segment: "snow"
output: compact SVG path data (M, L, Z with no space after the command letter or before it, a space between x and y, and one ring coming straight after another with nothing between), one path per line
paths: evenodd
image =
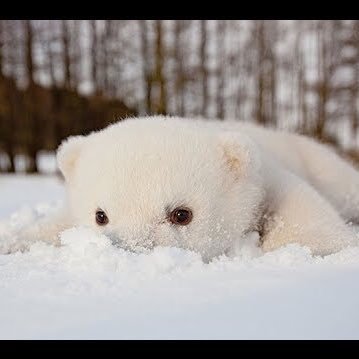
M31 206L35 206L39 207L61 201L65 197L65 192L60 177L52 176L43 176L39 177L35 175L34 176L26 175L10 175L0 174L0 220L21 208L23 208L25 212L31 210Z
M253 246L254 237L237 250L237 255L231 258L223 256L205 265L196 253L175 248L156 247L153 251L138 253L128 252L113 246L108 238L96 234L86 228L70 228L61 234L61 247L38 243L34 244L29 252L0 255L0 339L359 339L359 247L350 248L323 258L312 256L307 248L293 245L265 254ZM0 236L28 223L57 207L65 194L60 180L54 176L0 176Z

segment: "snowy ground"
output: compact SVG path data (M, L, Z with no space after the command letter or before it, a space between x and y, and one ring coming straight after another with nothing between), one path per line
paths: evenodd
M99 237L84 228L67 230L62 236L62 247L57 248L39 243L34 245L29 252L0 256L0 339L58 339L154 339L359 339L359 246L324 258L313 258L306 249L294 245L263 255L249 246L242 249L236 258L221 258L205 265L195 253L174 248L158 248L149 254L134 254L113 247L105 237ZM8 228L30 222L40 214L46 212L63 198L64 192L60 179L49 176L36 177L0 176L0 237Z

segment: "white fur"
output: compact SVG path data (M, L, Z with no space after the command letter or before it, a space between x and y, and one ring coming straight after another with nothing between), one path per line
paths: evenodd
M234 242L243 239L248 233L258 230L262 233L263 250L271 250L287 243L294 242L310 247L314 254L322 255L336 251L356 241L345 220L358 219L359 191L359 173L329 149L304 137L279 131L269 130L238 122L220 122L161 117L124 120L85 137L79 136L71 138L62 144L58 152L58 162L66 180L69 202L66 211L70 219L63 223L63 228L70 225L86 225L106 234L116 243L127 248L150 247L157 245L172 245L199 251L205 260L230 251ZM175 226L167 220L167 211L181 205L189 207L193 210L193 221L187 226ZM108 214L109 222L106 226L98 226L95 221L95 212L98 207ZM47 229L49 224L43 223L42 238L54 238Z

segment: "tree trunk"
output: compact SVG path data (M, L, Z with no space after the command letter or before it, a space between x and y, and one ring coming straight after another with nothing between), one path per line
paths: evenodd
M7 142L6 151L9 161L9 165L7 169L7 172L11 173L15 173L15 159L14 144L11 140Z
M162 20L156 20L155 23L155 80L157 92L155 101L154 105L154 112L158 114L166 114L167 110L166 85L165 83L166 81L164 75L164 56L165 58L163 39L163 27Z
M72 82L71 75L71 70L70 65L71 67L70 48L70 42L68 26L67 20L62 20L62 45L63 49L62 56L62 60L64 72L64 87L67 89L71 89Z
M102 44L103 49L102 52L102 59L103 57L102 66L102 72L101 70L102 76L103 90L107 95L110 91L109 90L109 69L110 63L109 56L111 41L111 21L113 20L105 20L105 24L104 25L105 27L103 35Z
M321 25L318 29L318 77L319 79L317 88L318 114L314 134L316 138L321 139L325 137L324 133L327 120L326 111L326 106L328 99L328 88L327 59L327 50L324 30Z
M225 87L225 65L222 59L226 58L225 49L226 25L225 20L218 20L217 29L217 60L218 64L217 73L217 94L216 99L217 107L217 111L216 118L223 120L225 116L225 93L224 95Z
M255 32L257 47L257 67L256 72L257 70L256 89L257 96L256 107L256 114L255 118L257 123L264 125L266 124L265 109L265 93L264 86L265 88L264 71L264 63L265 49L264 26L264 20L258 20L255 25L256 29L255 28Z
M357 141L358 130L359 126L358 105L359 91L359 64L356 58L353 59L354 75L354 82L352 87L351 106L351 116L352 138L355 146L357 145L356 141ZM355 20L353 28L353 33L357 35L354 37L354 47L357 57L359 54L359 40L358 36L359 32L359 21Z
M29 174L37 173L38 172L37 159L37 150L34 146L34 148L31 148L27 155L27 165L26 172Z
M0 20L0 79L3 75L3 54L4 36L4 20Z
M81 37L80 33L81 29L81 21L76 19L73 23L71 34L69 38L70 42L70 47L72 55L70 58L70 66L71 82L70 80L71 89L78 91L79 86L81 81L81 70L82 66L81 61Z
M207 116L208 105L209 101L208 86L208 81L207 58L207 20L200 20L200 35L201 39L200 48L200 72L202 88L202 106L200 112L203 117Z
M45 44L45 50L47 58L47 62L49 75L51 80L51 86L53 87L57 87L57 82L55 74L55 65L54 54L51 45L53 41L50 34L49 34ZM47 26L51 26L51 20L48 20L49 25Z
M176 114L183 116L185 115L185 83L186 81L183 63L183 47L182 40L184 25L184 20L175 20L175 27L174 54L175 66L176 70L175 87L175 95L177 100L176 103Z
M28 173L34 173L38 171L36 160L37 154L37 150L39 147L39 138L41 134L37 131L39 128L38 119L35 112L37 102L36 99L36 88L34 78L34 60L33 56L34 38L31 20L25 20L25 47L26 61L25 65L28 82L28 86L26 96L28 97L27 102L27 128L28 132L26 148L28 160L26 171Z
M93 91L95 94L98 93L99 89L98 81L97 64L98 66L97 53L98 48L97 39L97 25L96 20L90 20L90 38L91 43L90 47L91 55L91 79L93 87Z
M278 63L277 65L276 55L274 50L277 39L277 20L270 20L270 38L271 44L267 46L266 52L267 54L267 59L270 63L270 68L268 76L269 76L270 108L270 112L268 115L270 119L270 123L274 126L278 125L277 124L277 92L277 73ZM266 42L268 43L268 39Z
M34 83L34 72L33 51L33 31L32 27L31 20L24 20L25 30L25 66L28 83L28 86L31 87Z
M148 25L147 20L139 20L140 31L141 43L142 70L143 74L143 79L145 91L145 111L147 115L152 114L152 79L151 72L149 48L148 39Z

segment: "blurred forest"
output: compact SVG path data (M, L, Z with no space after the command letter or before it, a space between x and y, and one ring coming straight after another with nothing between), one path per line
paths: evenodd
M332 144L341 152L358 159L359 97L359 21L353 20L0 20L0 172L16 172L16 156L26 156L26 173L38 172L37 157L41 150L54 151L63 138L75 134L85 134L128 116L152 114L162 114L248 121L307 134Z

